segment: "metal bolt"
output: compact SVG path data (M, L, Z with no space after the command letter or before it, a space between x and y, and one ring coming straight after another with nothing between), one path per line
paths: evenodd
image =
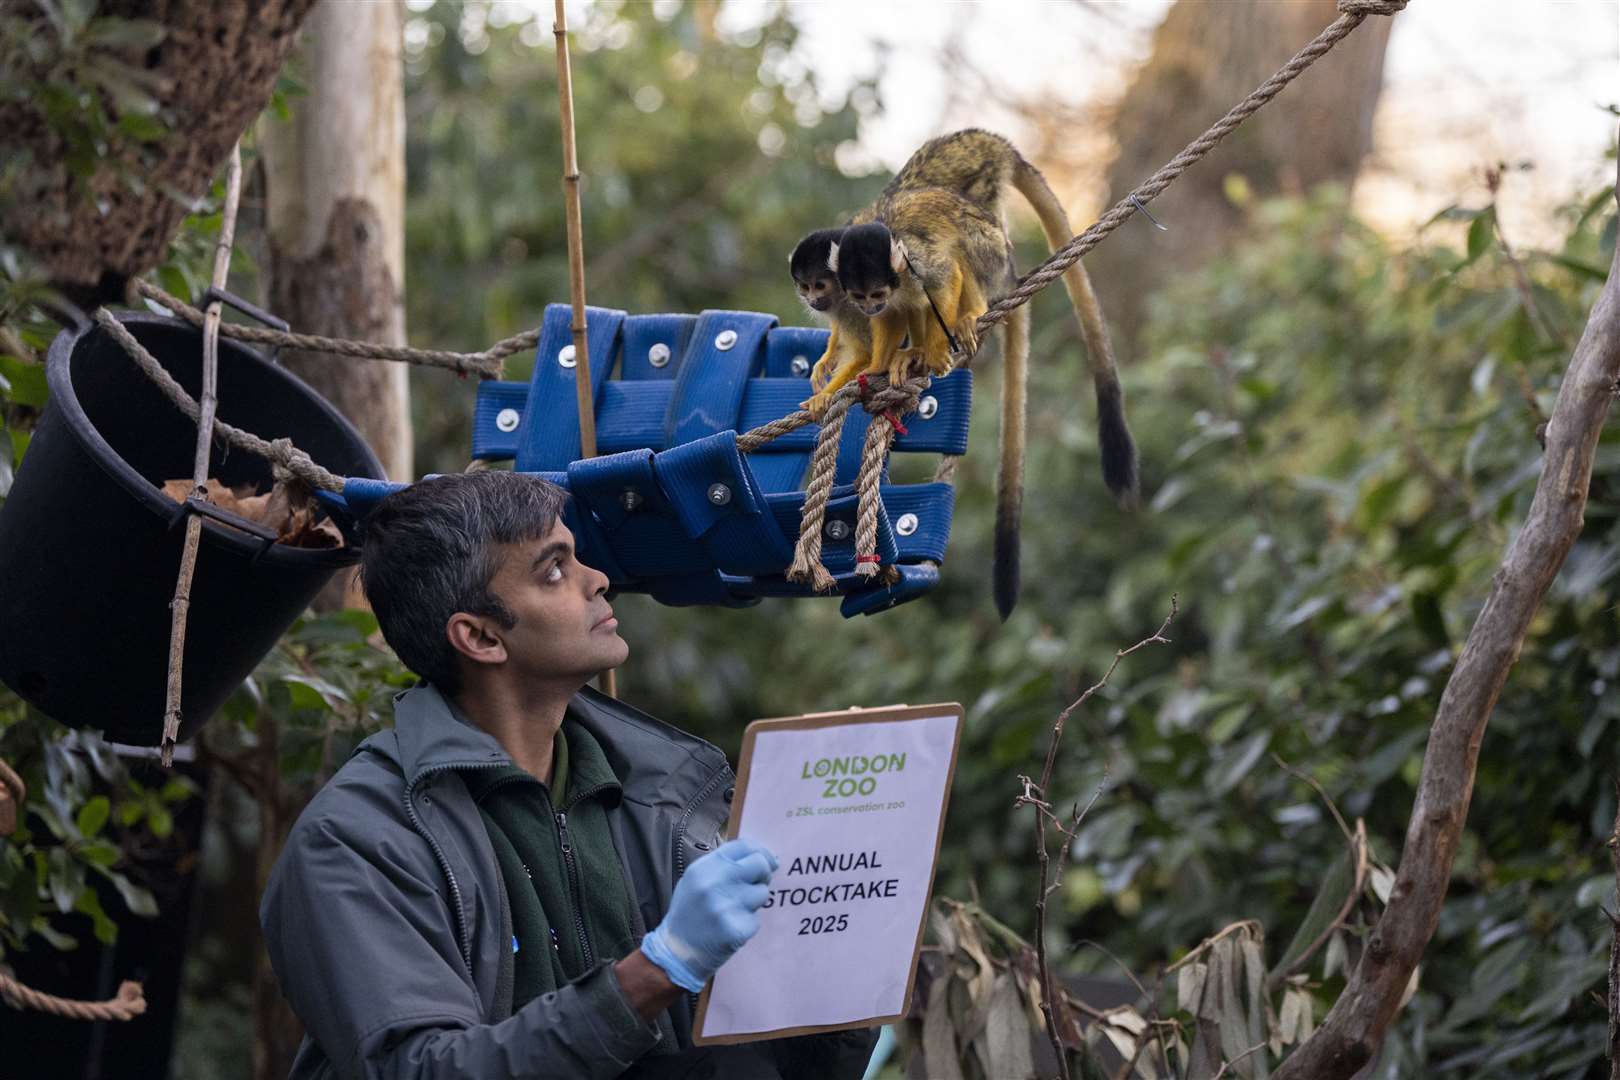
M668 364L671 358L671 352L668 345L661 343L656 343L649 348L648 355L648 362L655 368L663 368Z
M846 521L835 519L825 522L824 533L827 538L834 541L842 541L848 538L851 532L850 526Z
M626 488L622 493L620 499L621 504L627 512L632 512L636 510L643 501L641 494L634 488Z
M495 422L498 430L509 433L516 430L520 423L521 415L515 408L504 408L498 412Z
M726 506L732 499L732 490L724 483L714 483L708 488L707 497L711 504L717 506Z
M916 513L905 513L898 518L895 524L895 531L902 536L911 536L918 528L920 523Z
M565 368L572 368L576 366L575 353L574 345L570 344L562 348L557 357L559 365Z
M937 400L934 396L930 395L922 398L919 403L918 408L918 414L924 420L930 419L937 413L939 405Z
M810 362L806 356L802 355L798 355L792 358L790 365L790 370L793 375L797 377L804 377L808 375L811 367Z
M738 336L735 330L727 329L719 333L715 340L715 347L721 351L728 351L737 343Z

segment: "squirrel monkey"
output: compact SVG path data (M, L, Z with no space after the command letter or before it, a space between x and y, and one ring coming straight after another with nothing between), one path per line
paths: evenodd
M1041 173L1004 137L978 129L967 129L931 139L914 153L885 189L877 204L856 216L856 222L873 220L887 203L892 210L912 191L942 188L1001 223L1007 188L1016 188L1034 208L1053 251L1073 236L1067 215ZM1027 306L1015 310L1004 323L1006 336L993 594L1004 619L1015 605L1019 590L1019 529L1026 436L1028 321ZM1081 333L1098 403L1098 436L1104 481L1122 508L1135 507L1138 497L1138 454L1125 418L1123 398L1110 340L1090 279L1078 261L1063 275ZM948 354L948 344L930 310L922 335L911 338L930 367L937 369ZM831 308L836 334L858 334L867 320L848 300ZM985 307L950 281L948 272L941 291L954 296L956 318ZM843 347L839 368L855 360L882 368L893 361L872 350L851 350ZM824 375L833 362L831 349L817 369ZM956 224L950 217L932 227L949 232ZM904 261L891 255L890 268L898 279L893 263ZM936 294L934 300L944 312L944 298ZM838 248L841 263L848 265L846 252ZM972 352L972 335L963 344Z

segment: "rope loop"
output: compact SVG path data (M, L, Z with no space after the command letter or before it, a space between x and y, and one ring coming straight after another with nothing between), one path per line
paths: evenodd
M1337 0L1337 10L1344 15L1355 15L1364 16L1373 15L1392 16L1404 10L1407 5L1407 0Z
M146 1012L146 1004L141 984L133 981L123 981L114 999L100 1002L81 1001L62 998L35 990L0 971L0 999L16 1009L29 1008L76 1020L87 1021L127 1021Z

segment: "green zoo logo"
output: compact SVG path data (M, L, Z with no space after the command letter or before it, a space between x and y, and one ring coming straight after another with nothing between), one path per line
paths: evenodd
M854 755L803 761L801 779L822 782L824 786L821 795L823 799L873 795L877 789L877 774L904 771L907 755L903 752L872 755Z

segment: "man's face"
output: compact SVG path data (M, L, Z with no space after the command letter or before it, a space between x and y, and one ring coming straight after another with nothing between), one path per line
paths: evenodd
M497 547L500 565L491 583L491 591L500 598L517 621L509 630L489 621L504 643L508 668L525 681L579 683L625 662L629 647L617 632L618 624L604 595L608 577L576 560L572 532L560 521L541 539Z

